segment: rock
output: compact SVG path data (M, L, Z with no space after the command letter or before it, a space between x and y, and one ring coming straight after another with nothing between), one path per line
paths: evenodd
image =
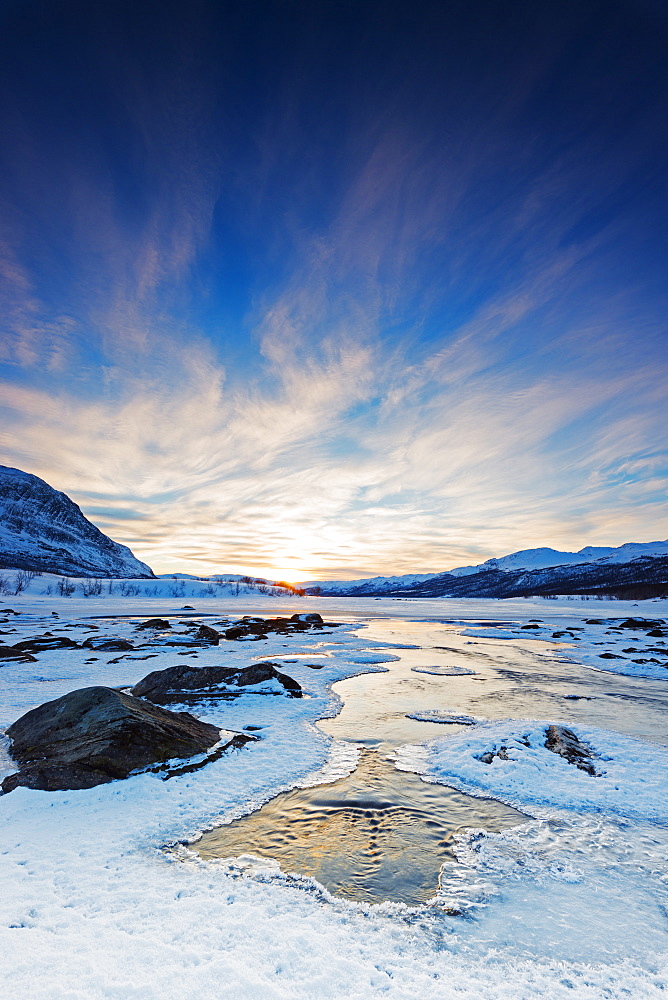
M247 636L248 634L247 630L241 626L237 626L226 629L223 634L227 640L236 640Z
M664 637L668 637L668 630L659 628L648 631L647 634L650 637L658 637L656 638Z
M0 645L0 661L36 662L36 658L30 654L19 650L13 646Z
M22 765L20 771L5 778L1 788L7 792L20 785L43 790L76 789L86 788L128 776L130 771L175 758L184 758L205 752L219 741L219 730L187 713L174 713L110 688L98 686L78 690L33 709L10 726L6 734L13 740L9 753Z
M83 647L92 649L98 651L117 651L132 650L136 648L130 641L119 637L90 637L84 641Z
M155 618L146 621L136 626L136 630L151 629L158 629L163 630L172 628L169 621L161 618Z
M195 639L208 642L212 645L219 645L220 639L220 633L216 630L206 625L200 625L194 637Z
M495 758L506 761L510 759L508 755L508 746L502 746L500 747L495 747L491 750L485 752L477 758L482 762L486 764L491 764ZM518 738L517 743L524 747L530 748L530 744L527 738L522 739Z
M273 632L279 634L288 635L298 632L306 631L313 628L318 629L322 628L324 624L322 617L316 613L296 614L288 618L264 619L246 616L234 625L226 629L223 634L226 640L249 639L253 638L262 639L267 638L267 634Z
M67 648L81 648L78 643L66 637L52 637L48 635L31 639L23 640L18 643L14 644L14 648L21 651L30 653Z
M545 747L552 752L561 756L581 770L595 777L597 773L594 762L599 757L588 745L579 740L575 733L565 727L557 725L550 725L546 731Z
M667 624L662 620L657 620L638 618L630 618L618 623L616 627L622 629L633 629L637 630L658 629Z
M482 754L479 758L480 761L486 764L491 764L495 757L504 760L508 760L507 748L503 746L492 751L488 751Z
M213 666L198 668L185 665L154 671L137 683L131 690L133 695L145 698L157 704L186 701L223 693L220 685L242 687L258 684L274 678L284 687L289 697L302 697L302 689L296 680L276 668L281 665L266 661L253 664L244 668Z
M610 659L624 659L624 657L608 652L601 654L599 654L599 658Z
M194 607L190 606L182 606L181 610L186 610L193 611L195 610Z

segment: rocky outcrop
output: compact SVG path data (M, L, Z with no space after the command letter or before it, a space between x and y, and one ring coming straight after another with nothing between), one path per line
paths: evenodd
M54 489L41 479L17 469L0 466L0 567L87 577L145 578L154 576L150 567L136 559L130 549L106 536L86 518L78 506L65 494Z
M323 628L325 623L320 615L316 613L309 614L295 614L289 618L281 617L270 619L246 616L234 625L226 629L223 633L224 638L228 640L251 639L265 639L269 633L289 635L299 632Z
M136 684L131 690L133 695L148 699L156 704L185 703L222 694L231 687L241 688L255 685L274 679L282 686L289 697L302 697L302 688L293 678L277 669L281 665L268 661L251 664L243 668L212 666L199 668L188 666L176 666L152 672Z
M6 734L13 740L9 752L20 765L19 771L6 777L1 787L4 793L20 786L43 790L76 789L86 788L128 776L132 771L175 758L186 758L205 752L219 741L219 730L187 713L174 713L113 689L99 686L78 690L33 709L10 726Z

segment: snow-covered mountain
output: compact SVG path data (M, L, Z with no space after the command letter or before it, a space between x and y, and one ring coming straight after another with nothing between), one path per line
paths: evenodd
M546 547L523 550L473 566L460 567L441 573L369 578L350 581L332 581L310 582L304 585L311 593L315 590L325 595L371 596L380 594L409 596L496 597L520 595L527 593L581 592L583 587L593 590L608 587L668 583L668 540L645 543L627 543L618 547L586 547L576 552L564 552Z
M56 573L65 575L126 578L153 578L153 573L149 566L137 560L129 548L107 537L85 517L80 509L66 494L57 491L40 478L17 469L0 466L0 567Z
M576 552L565 552L546 547L522 550L499 558L492 558L481 564L456 568L448 571L451 575L458 576L470 575L488 570L500 570L506 572L516 570L532 570L567 565L577 565L593 562L602 563L626 563L642 556L654 557L659 556L668 556L668 540L646 543L626 543L618 547L601 547L587 546Z

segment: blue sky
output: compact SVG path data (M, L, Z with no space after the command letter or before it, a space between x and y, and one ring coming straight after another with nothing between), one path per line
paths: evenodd
M94 522L160 571L229 569L304 579L440 570L537 544L565 548L666 538L666 358L668 190L668 14L654 2L460 3L148 2L97 4L19 0L3 5L0 38L0 461L34 473L71 495Z

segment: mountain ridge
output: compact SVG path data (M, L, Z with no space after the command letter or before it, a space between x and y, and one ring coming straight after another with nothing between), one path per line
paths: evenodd
M630 587L668 588L668 540L644 543L626 543L617 547L585 547L574 554L545 547L521 550L503 557L490 559L476 566L460 567L441 573L368 578L351 581L314 581L303 584L308 593L319 593L325 596L394 596L495 597L528 596L532 594L581 593L585 587L592 591Z
M150 567L136 558L128 547L109 538L87 519L76 503L66 494L56 490L39 477L11 467L0 466L0 567L87 577L154 578Z

